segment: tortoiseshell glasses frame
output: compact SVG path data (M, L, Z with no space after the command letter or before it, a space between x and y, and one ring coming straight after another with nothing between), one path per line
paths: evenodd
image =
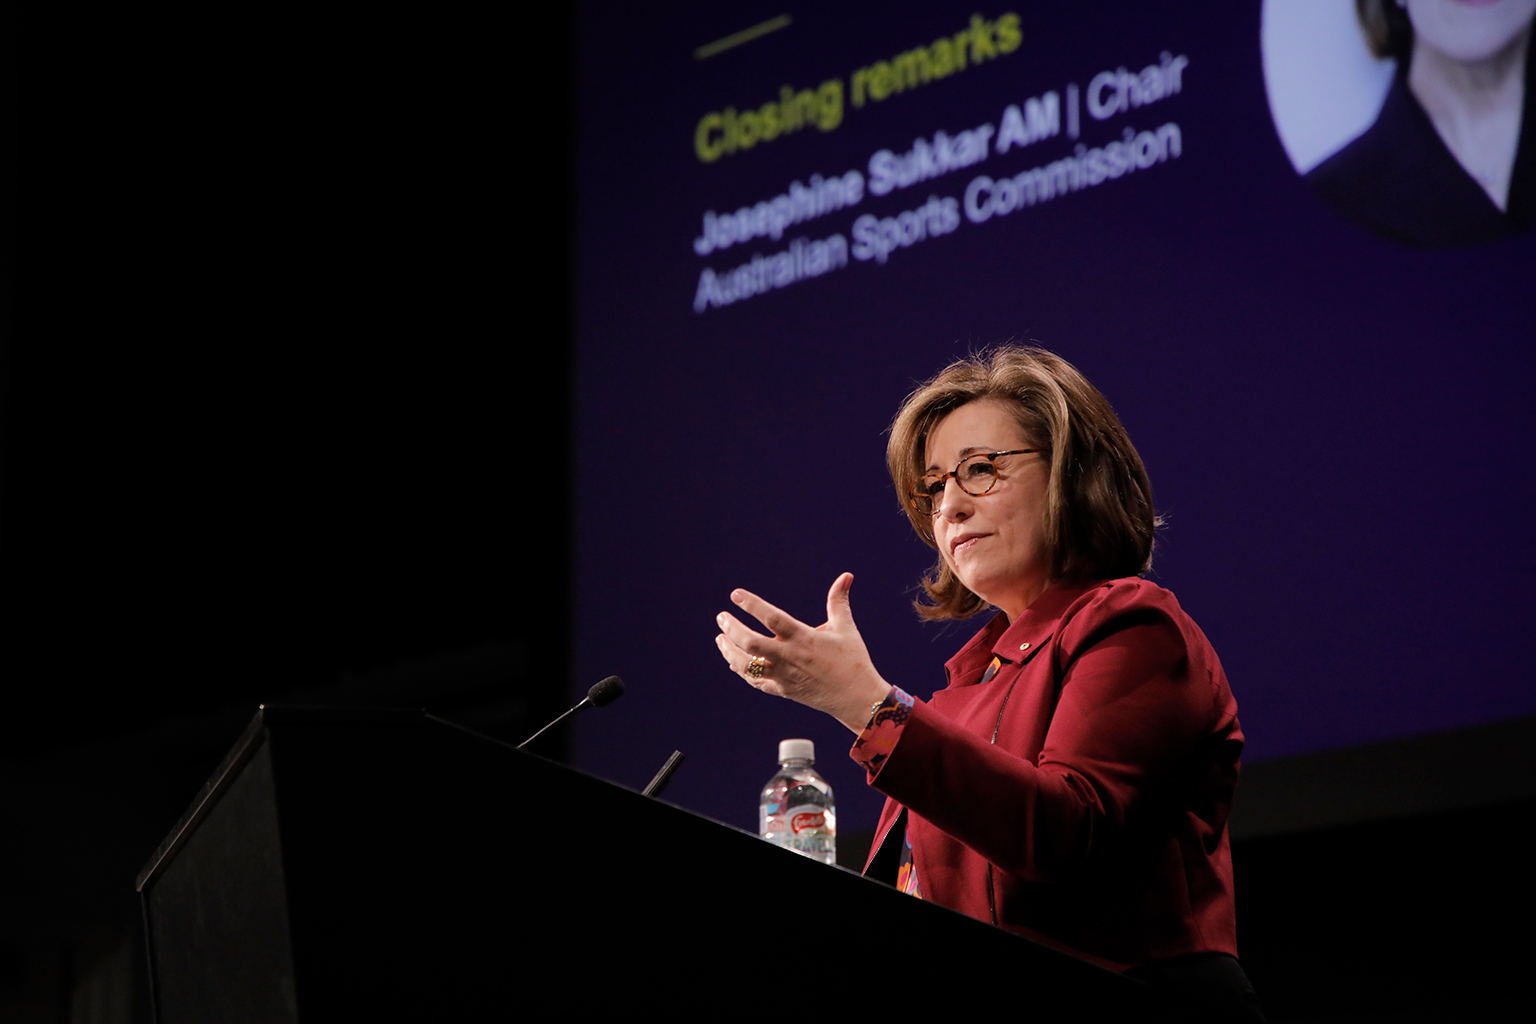
M1041 447L1014 450L972 454L961 460L953 472L945 473L930 472L921 477L908 496L909 503L920 514L934 515L938 513L941 497L949 479L954 478L960 489L973 496L982 496L990 491L999 478L994 460L1005 456L1049 451Z

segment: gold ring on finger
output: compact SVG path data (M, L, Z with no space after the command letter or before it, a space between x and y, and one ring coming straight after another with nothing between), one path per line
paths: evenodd
M754 656L749 662L746 668L746 674L753 679L761 679L763 676L768 663L766 658L759 656Z

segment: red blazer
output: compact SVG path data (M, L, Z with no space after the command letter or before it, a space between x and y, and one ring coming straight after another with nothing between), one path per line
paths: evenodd
M872 864L883 843L902 841L896 825L903 809L922 897L1119 970L1194 951L1237 954L1227 819L1234 793L1243 739L1232 694L1213 648L1171 593L1144 580L1134 578L1085 584L1055 584L1011 625L999 614L945 665L949 683L928 702L916 701L893 750L869 781L887 797L870 857ZM995 653L1004 663L990 681L979 682Z

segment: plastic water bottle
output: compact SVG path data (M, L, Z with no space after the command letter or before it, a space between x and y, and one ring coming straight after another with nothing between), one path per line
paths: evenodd
M829 864L835 863L836 814L831 786L814 770L814 743L805 739L787 739L779 744L778 756L780 768L763 789L760 802L760 835L771 842Z

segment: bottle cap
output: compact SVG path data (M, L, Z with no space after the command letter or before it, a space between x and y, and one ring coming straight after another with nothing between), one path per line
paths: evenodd
M814 742L807 739L787 739L780 742L778 750L778 760L782 762L791 759L803 759L814 762Z

